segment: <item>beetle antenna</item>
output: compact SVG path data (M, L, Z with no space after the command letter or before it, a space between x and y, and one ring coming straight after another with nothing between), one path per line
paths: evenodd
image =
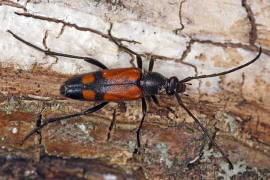
M218 150L222 155L224 159L228 162L230 169L233 169L233 165L226 154L222 151L220 147L218 146L214 140L210 135L207 130L199 121L191 112L183 103L183 102L180 96L176 93L175 94L175 95L180 106L187 112L200 127L205 135L207 136L210 141Z
M184 79L179 81L179 83L184 83L190 81L194 79L200 79L205 78L214 77L222 75L228 74L243 68L253 63L257 60L258 60L261 54L262 50L261 45L259 48L259 52L257 56L255 58L244 64L230 70L218 73L211 74L207 75L204 75L192 77L188 77Z

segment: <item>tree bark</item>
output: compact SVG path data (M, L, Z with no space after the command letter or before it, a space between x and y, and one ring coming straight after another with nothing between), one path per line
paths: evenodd
M266 2L224 0L220 1L187 0L179 1L80 1L71 2L61 1L54 2L40 1L2 1L0 8L1 25L0 58L1 63L0 94L1 101L0 112L0 144L1 148L0 175L8 179L27 177L51 179L101 179L112 178L123 179L130 177L137 179L210 179L219 178L254 179L270 177L270 67L269 10L270 4ZM141 154L132 154L136 144L136 131L142 117L141 100L120 103L112 102L93 114L50 124L44 127L39 134L35 134L21 145L22 139L35 127L40 115L43 123L50 118L81 112L99 103L96 102L76 101L61 96L59 92L60 87L66 80L74 75L95 71L100 69L82 60L48 56L17 40L6 31L9 30L41 48L48 50L81 56L87 56L97 59L110 68L129 67L136 67L135 56L118 48L109 38L108 31L112 24L112 36L124 45L142 56L145 69L147 69L150 56L155 59L154 71L160 72L167 77L176 76L180 79L190 76L215 73L231 69L254 58L260 45L264 50L259 60L244 69L224 76L191 81L187 87L186 96L181 95L187 107L211 133L216 135L214 140L230 158L236 168L232 171L227 169L227 165L216 149L206 142L204 148L204 155L194 166L188 167L189 163L198 157L201 148L206 140L200 129L193 120L178 104L175 98L162 94L158 96L162 107L158 107L149 100L146 119L141 132ZM114 111L116 115L116 120L111 132L111 139L107 139Z

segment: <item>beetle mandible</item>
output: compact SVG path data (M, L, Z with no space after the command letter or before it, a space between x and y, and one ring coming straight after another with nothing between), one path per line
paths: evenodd
M47 124L66 119L79 116L90 114L102 108L111 101L127 101L141 99L142 101L142 109L143 115L136 133L137 137L137 147L135 151L137 152L141 145L140 140L140 134L147 110L147 106L145 98L146 96L150 96L153 101L156 105L160 106L158 99L155 95L165 92L169 96L175 96L179 105L189 114L202 130L204 134L217 149L228 163L230 168L233 169L233 165L228 157L221 149L210 135L207 130L184 104L179 94L184 92L186 87L186 83L192 80L213 77L228 74L243 68L255 62L260 57L262 50L260 46L259 52L255 58L244 64L230 70L218 73L189 77L179 80L176 76L168 78L156 72L152 72L154 64L153 58L150 59L149 67L147 72L142 72L142 60L139 54L124 46L123 46L115 40L111 34L112 25L108 32L110 38L118 47L135 55L137 62L137 68L108 69L104 64L93 58L72 55L45 50L38 47L33 44L26 41L9 30L8 31L13 37L31 47L48 55L60 56L69 58L82 59L85 61L97 66L101 68L102 70L73 77L65 82L60 89L60 93L65 96L74 99L93 101L98 101L102 103L83 112L55 118L49 119L45 122L31 131L28 135L24 137L23 142L36 133Z

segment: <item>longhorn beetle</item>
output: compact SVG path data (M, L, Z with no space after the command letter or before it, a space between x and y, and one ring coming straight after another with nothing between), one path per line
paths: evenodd
M154 64L154 58L150 59L149 67L147 72L142 72L142 60L139 54L120 44L112 37L111 33L112 25L108 32L110 39L120 48L136 56L137 64L137 68L108 69L104 64L95 59L89 57L85 57L66 54L45 50L38 47L33 44L26 41L9 30L7 32L13 35L13 37L31 47L48 55L60 56L69 58L82 59L85 61L97 66L101 68L102 70L73 77L65 82L60 89L60 93L64 96L74 99L102 102L100 104L83 112L55 118L48 119L48 120L31 131L28 135L24 137L23 142L35 133L38 133L40 129L50 123L74 117L90 114L102 108L111 101L127 101L141 99L142 101L142 109L143 115L136 133L137 137L137 152L140 147L140 134L147 110L147 106L145 96L150 96L154 103L159 106L160 105L156 95L165 91L168 96L175 96L179 105L189 114L202 130L205 136L207 136L212 144L217 148L229 165L230 168L233 169L233 165L226 154L221 149L210 135L207 130L184 104L178 93L183 93L186 87L186 83L192 80L213 77L228 74L243 68L255 62L260 57L262 50L260 46L259 52L255 58L244 64L230 70L213 74L190 77L180 80L175 76L168 78L156 72L152 72Z

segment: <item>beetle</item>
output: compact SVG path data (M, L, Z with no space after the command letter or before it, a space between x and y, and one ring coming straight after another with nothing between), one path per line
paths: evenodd
M102 70L73 77L65 82L60 89L60 93L66 97L79 100L97 101L102 103L83 112L60 117L56 118L52 118L41 124L30 132L27 136L24 137L23 142L42 128L50 123L79 116L90 114L101 109L111 101L128 101L142 99L142 109L143 115L136 133L137 137L137 148L135 151L137 152L141 145L140 140L140 134L147 110L147 106L145 98L146 96L150 96L153 101L156 105L160 106L158 99L155 95L165 92L169 96L175 96L179 105L186 111L199 126L205 135L210 140L211 144L215 146L229 165L230 168L233 169L233 165L229 158L221 149L210 135L207 130L184 104L179 94L185 91L187 82L192 80L213 77L228 74L243 68L253 63L258 60L262 52L262 48L259 46L259 52L255 58L244 64L229 70L218 73L189 77L180 80L175 76L168 78L157 72L153 72L154 60L153 58L150 59L148 71L143 73L142 68L142 60L140 55L116 41L111 34L112 25L108 32L110 38L118 47L135 55L137 63L137 68L108 69L104 64L93 58L66 54L45 50L38 47L33 44L26 41L9 30L7 30L13 37L31 47L48 55L60 56L69 58L82 59L87 62L100 67Z

